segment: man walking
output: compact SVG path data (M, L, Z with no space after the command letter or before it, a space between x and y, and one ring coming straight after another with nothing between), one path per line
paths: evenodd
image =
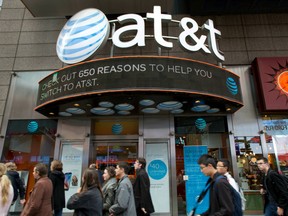
M51 181L47 176L48 172L48 168L45 164L39 163L34 167L33 171L33 175L36 181L36 183L33 188L29 199L24 209L21 214L21 216L51 216L52 214L52 202L53 186Z
M268 204L265 204L265 210L264 208L265 216L272 216L276 215L283 216L288 216L288 194L287 185L280 174L275 171L271 169L267 158L263 157L262 157L257 160L257 163L259 170L265 174L263 183L265 188L268 195Z
M130 179L128 177L128 173L130 168L128 163L126 162L119 162L115 170L116 174L116 176L119 180L118 185L116 190L115 199L114 203L109 209L110 216L136 216L136 211L134 198L133 189Z
M229 216L233 215L234 207L233 209L234 205L232 200L232 196L230 188L231 187L229 183L225 177L222 177L218 179L216 178L222 175L221 174L217 172L215 159L211 156L207 154L203 154L198 160L198 163L203 174L210 177L209 181L210 185L210 204L208 210L202 214L200 215L203 216L209 216L216 215Z
M149 215L154 212L154 208L150 192L150 182L149 177L145 169L146 165L146 161L145 158L137 158L134 164L136 172L136 178L133 187L134 191L135 201L137 216L145 216Z

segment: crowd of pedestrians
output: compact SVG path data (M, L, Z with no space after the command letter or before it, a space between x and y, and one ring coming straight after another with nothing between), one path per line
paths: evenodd
M74 211L73 216L93 216L136 216L149 215L154 212L154 209L150 193L150 181L147 173L145 169L146 161L144 158L138 158L135 162L136 178L133 185L128 175L131 168L127 162L119 161L116 167L110 166L106 167L103 173L98 168L96 164L91 164L83 173L80 186L76 193L71 196L66 203L65 196L65 175L63 172L63 165L61 161L57 160L52 160L49 171L46 164L40 163L36 164L33 169L33 175L35 183L29 195L29 199L25 201L25 189L24 184L18 173L15 163L11 162L5 164L0 162L0 216L7 216L10 208L20 195L20 203L24 206L20 216L62 216L64 207Z
M33 170L33 175L35 183L30 193L29 199L25 201L25 188L21 179L17 171L17 166L12 162L4 164L0 162L0 216L4 216L8 215L9 209L20 195L20 203L24 206L20 216L62 216L63 208L67 208L74 211L73 216L103 216L148 216L155 211L150 192L150 182L148 174L146 171L146 159L141 157L136 159L134 165L136 177L132 183L128 175L131 167L127 162L122 161L118 162L117 167L109 166L105 168L103 174L95 164L91 164L83 173L80 186L76 193L71 196L66 203L65 198L65 176L63 172L63 165L61 161L57 160L51 162L50 171L44 163L36 164ZM217 161L211 155L205 154L198 159L198 163L202 173L209 177L204 190L200 195L201 200L209 190L210 194L209 207L207 211L201 214L201 216L224 215L230 216L235 214L235 203L231 189L239 192L239 186L232 176L228 173L230 162L226 159L220 159ZM267 158L259 158L257 162L259 170L264 173L263 186L260 193L267 195L267 201L265 207L265 216L288 215L288 199L287 184L283 181L283 177L270 168ZM195 215L195 207L192 215Z

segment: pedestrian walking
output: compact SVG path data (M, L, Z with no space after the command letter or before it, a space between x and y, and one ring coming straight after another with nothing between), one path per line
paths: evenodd
M37 163L39 164L36 164L33 170L33 175L36 182L31 192L30 193L30 197L21 214L21 216L51 216L52 214L52 202L53 186L51 181L48 177L48 169L46 165L42 163Z
M130 168L129 164L126 162L121 162L121 161L117 164L116 171L116 176L119 180L116 191L114 204L111 206L109 210L110 216L136 216L136 212L134 196L132 184L128 176L128 175Z
M102 188L103 198L103 216L109 216L109 208L114 204L115 196L115 190L117 186L117 182L115 168L112 166L110 166L105 168L103 176L104 182L104 184Z
M102 216L103 202L102 194L101 189L99 185L98 178L98 174L96 170L92 168L86 168L82 176L82 182L81 186L78 190L77 193L73 194L69 199L67 203L67 208L73 210L74 210L74 212L73 216Z
M134 164L136 172L136 178L134 183L133 186L135 201L137 216L145 216L149 215L155 211L154 208L150 192L150 180L148 175L145 169L146 167L146 162L145 158L137 158Z
M264 210L265 216L272 216L276 215L283 216L288 216L288 193L287 182L283 179L287 177L282 176L277 172L271 169L267 158L263 157L260 158L258 158L257 163L259 170L265 174L263 181L264 187L266 190L268 203L265 203L265 207ZM263 188L260 192L260 193L264 193Z
M5 165L6 164L0 163L0 215L2 216L6 216L12 203L14 194L13 189L11 182L6 174L7 169Z
M203 174L210 177L209 181L208 179L208 184L210 184L210 198L209 196L210 201L208 210L202 214L200 215L203 216L210 216L214 215L229 216L233 215L234 209L233 201L232 200L231 187L229 183L226 178L222 177L223 178L219 178L221 174L217 172L215 159L211 156L207 154L203 154L198 160L198 163Z
M12 204L13 205L16 201L18 197L19 194L20 196L20 202L23 206L25 202L25 189L24 184L17 171L17 167L15 163L13 162L9 162L4 165L7 167L7 171L6 174L9 178L11 182L13 187L14 193Z
M51 163L49 177L52 182L53 186L53 208L54 216L62 216L63 208L65 208L65 192L64 188L65 176L62 170L63 170L63 165L61 161L57 160L53 160Z

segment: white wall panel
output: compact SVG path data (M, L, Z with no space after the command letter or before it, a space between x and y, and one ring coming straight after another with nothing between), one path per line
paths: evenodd
M251 70L250 66L240 66L236 67L227 67L228 70L230 70L240 76L240 81L243 99L244 106L240 109L234 114L232 116L232 120L234 136L254 136L258 135L259 130L257 113L256 106L256 102L253 94L254 90L251 85L252 80L251 79L250 74L250 70Z

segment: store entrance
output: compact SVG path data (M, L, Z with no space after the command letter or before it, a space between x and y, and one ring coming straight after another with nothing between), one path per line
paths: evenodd
M133 139L129 140L125 139L111 139L109 140L97 140L93 141L92 151L92 156L90 162L89 160L89 164L94 163L98 166L98 170L99 168L102 172L108 166L112 166L116 167L116 164L120 161L124 161L128 162L131 166L131 169L129 173L130 177L134 176L134 163L137 156L138 140Z
M186 215L193 209L197 195L195 191L197 189L200 193L205 185L206 179L200 171L197 161L200 155L207 153L216 158L227 158L231 161L231 155L229 149L226 116L213 116L197 117L175 117L175 142L176 164L177 199L178 201L178 215ZM198 180L201 178L200 185ZM201 208L205 210L205 206Z

